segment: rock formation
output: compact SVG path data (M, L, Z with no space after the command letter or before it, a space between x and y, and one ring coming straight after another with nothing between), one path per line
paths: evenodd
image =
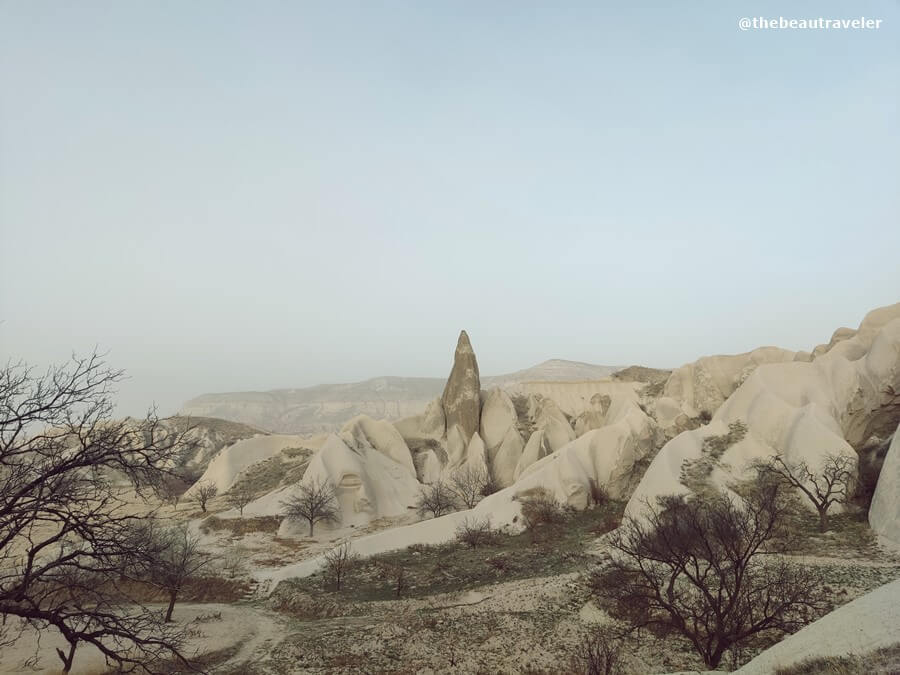
M896 545L900 545L900 426L898 426L881 469L876 488L869 511L869 523L874 531L890 540Z
M310 441L299 436L289 435L263 435L239 441L221 450L210 462L200 478L186 493L186 497L191 497L199 484L215 484L220 494L228 490L235 482L239 474L254 464L278 455L283 449L293 447L309 447Z
M341 430L340 437L351 449L359 451L365 448L372 448L382 453L408 469L412 475L417 475L410 450L403 438L394 426L389 422L382 420L375 420L367 416L363 415L350 420Z
M480 396L481 387L477 361L467 333L463 329L459 336L455 352L453 366L441 398L448 431L455 425L459 426L467 442L479 428L481 403Z
M338 528L364 525L374 519L404 515L415 502L420 486L414 474L407 468L371 446L352 449L337 435L331 434L312 458L300 484L310 484L314 481L330 482L335 488L340 511L340 522L322 526ZM246 515L279 515L283 508L281 503L300 489L296 484L272 492L252 502L243 510ZM284 519L279 530L281 536L306 533L303 524Z
M645 501L666 494L681 494L691 491L680 479L682 466L704 459L704 438L727 434L730 424L740 422L748 427L745 437L731 446L710 465L706 477L712 486L725 487L733 480L749 477L748 462L779 454L792 463L804 461L813 471L819 468L828 454L840 454L857 460L855 448L891 423L896 427L900 396L900 307L900 303L868 313L854 336L838 342L811 362L794 361L760 364L715 413L710 424L700 429L683 432L665 445L653 461L628 504L627 514L641 513Z

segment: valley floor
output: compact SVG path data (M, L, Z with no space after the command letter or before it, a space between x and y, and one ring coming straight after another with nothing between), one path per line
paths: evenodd
M571 515L566 526L542 533L533 542L528 534L502 535L493 543L472 549L455 542L437 546L417 546L364 559L356 565L340 591L324 589L321 574L282 583L269 597L251 583L253 572L261 566L286 565L326 545L327 534L313 541L274 541L274 531L260 532L265 524L249 521L219 529L207 521L208 541L225 560L230 551L253 551L248 566L239 571L232 602L193 602L192 598L216 599L215 583L204 594L193 590L176 609L176 620L192 625L191 647L209 672L247 675L313 673L579 673L578 646L595 625L612 620L591 598L585 575L604 550L602 534L614 527L624 505L612 502L606 506ZM792 559L818 569L835 608L900 577L900 557L879 547L858 516L835 516L831 530L822 536L799 521ZM683 640L642 635L627 642L624 652L625 672L639 674L703 670L703 664ZM54 648L62 642L54 632L27 633L0 657L1 673L59 672ZM106 673L101 655L84 646L77 652L74 673ZM729 659L722 669L744 664L768 645L760 644L739 654L737 664ZM36 671L24 662L36 652L40 658ZM403 569L402 597L397 598L397 573Z

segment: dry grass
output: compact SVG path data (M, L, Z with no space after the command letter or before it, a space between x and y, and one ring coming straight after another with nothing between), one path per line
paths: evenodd
M208 516L200 525L200 529L203 534L224 531L230 532L235 537L258 532L276 534L282 518L276 516L266 516L235 518L219 518L215 516Z

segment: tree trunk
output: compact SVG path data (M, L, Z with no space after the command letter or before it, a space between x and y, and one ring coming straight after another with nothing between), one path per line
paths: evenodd
M715 669L717 668L719 664L724 653L724 649L719 645L713 652L708 655L707 664L710 668Z
M164 621L167 623L172 621L171 620L177 596L177 590L173 590L170 594L170 598L167 610Z
M64 654L61 649L56 649L57 653L63 662L63 667L62 672L66 673L70 672L72 666L77 645L77 640L70 642L70 646L68 654Z
M313 536L314 522L311 518L309 521L309 537L312 538Z
M827 510L819 508L819 531L823 533L827 531L828 527L828 523Z

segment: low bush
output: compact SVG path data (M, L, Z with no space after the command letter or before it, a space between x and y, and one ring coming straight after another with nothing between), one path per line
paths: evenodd
M488 518L483 519L467 518L457 527L456 534L457 541L466 545L473 549L483 546L492 544L497 542L499 534L492 526Z

